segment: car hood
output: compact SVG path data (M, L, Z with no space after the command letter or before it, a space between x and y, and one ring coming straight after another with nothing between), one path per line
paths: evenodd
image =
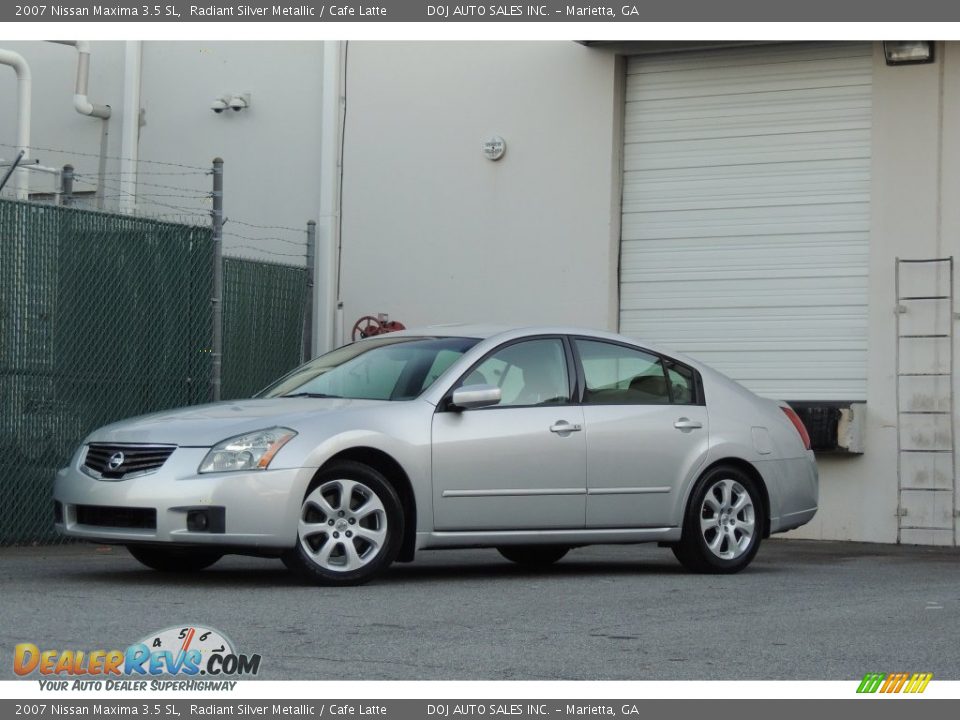
M330 398L303 398L252 399L222 402L158 412L117 422L99 429L89 436L85 442L142 443L173 444L186 447L210 447L225 439L245 433L276 426L290 427L295 430L307 420L316 418L319 413L350 412L357 409L388 405L389 401Z

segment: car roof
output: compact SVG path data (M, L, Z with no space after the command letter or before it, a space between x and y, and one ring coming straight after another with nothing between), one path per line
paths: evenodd
M609 331L573 326L539 325L519 326L488 324L478 324L456 323L409 328L389 334L402 336L459 337L467 337L482 340L496 339L500 342L532 335L565 335L584 336L632 344L682 361L699 368L701 364L693 359L673 350L645 340L626 336Z
M530 335L556 334L561 335L587 335L601 337L620 338L626 340L627 338L606 331L570 326L538 325L509 325L470 323L453 323L410 328L396 333L400 335L417 336L450 337L469 337L483 340L502 336L506 337L520 337Z
M450 323L416 327L410 328L390 334L421 336L459 337L467 337L479 339L484 339L524 328L506 325L471 323Z

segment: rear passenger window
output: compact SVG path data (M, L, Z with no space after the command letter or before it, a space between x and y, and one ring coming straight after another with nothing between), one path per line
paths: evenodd
M670 404L670 396L665 373L659 357L634 349L600 341L577 339L575 344L583 366L586 384L584 398L585 404L624 404L643 405Z
M673 404L696 404L695 382L692 369L667 359L667 371Z

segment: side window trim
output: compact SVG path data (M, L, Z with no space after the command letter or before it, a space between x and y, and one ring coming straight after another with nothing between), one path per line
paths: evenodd
M674 393L672 384L667 366L667 362L663 355L658 355L659 359L660 365L664 378L665 387L667 392L669 406L677 404L674 399Z
M544 340L559 340L564 350L564 358L568 389L568 397L567 402L543 407L562 407L582 404L578 398L581 392L574 364L576 355L568 336L556 334L546 334L544 335L532 335L505 341L486 353L463 372L447 389L435 412L451 412L449 404L452 393L473 372L494 355L513 345L529 341ZM534 407L542 407L535 405L515 405L501 406L497 405L485 408L467 409L458 412L518 409Z
M581 356L575 345L577 340L605 343L644 353L659 358L661 367L664 374L670 400L665 406L679 405L688 406L706 406L701 376L696 369L671 357L639 345L635 345L618 340L580 335L568 335L568 339L576 368L578 384L577 404L585 404L586 381ZM691 402L682 404L674 402L667 363L687 369L691 373L693 397Z

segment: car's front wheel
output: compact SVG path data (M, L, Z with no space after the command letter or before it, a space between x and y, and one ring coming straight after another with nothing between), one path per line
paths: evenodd
M402 508L395 490L382 474L370 467L357 462L343 461L325 469L312 483L301 505L297 535L297 545L285 554L283 561L290 568L300 572L313 582L324 585L356 585L366 582L388 566L398 554L403 535L404 519Z
M128 545L127 548L131 555L142 564L152 569L164 572L183 573L200 571L212 565L222 558L223 554L219 552L201 549L185 548L170 549L136 545Z
M693 572L722 574L736 573L748 566L758 551L765 522L762 498L756 481L737 467L719 466L708 471L698 482L691 496L684 520L681 542L673 547L673 552L682 565Z
M499 553L505 558L515 563L529 567L548 566L558 561L566 555L570 548L565 546L539 545L530 545L528 546L506 546L498 548Z

